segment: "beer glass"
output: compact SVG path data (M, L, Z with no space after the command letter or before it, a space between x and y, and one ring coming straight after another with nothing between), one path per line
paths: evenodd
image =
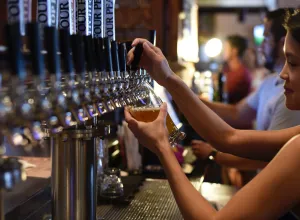
M134 118L139 121L146 122L151 122L155 120L158 116L160 111L160 107L163 103L161 99L156 95L153 89L147 82L142 82L144 83L140 84L134 92L135 100L134 104L129 107L129 111ZM184 139L186 135L177 128L173 121L168 112L166 120L166 126L168 130L169 134L169 140L172 147L176 145L180 141Z

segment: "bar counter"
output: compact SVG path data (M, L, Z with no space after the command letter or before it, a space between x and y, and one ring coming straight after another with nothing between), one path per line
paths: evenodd
M97 220L106 219L124 219L137 220L141 219L166 220L176 220L183 219L173 196L167 180L163 179L144 179L144 180L138 190L133 194L130 202L122 204L117 204L113 202L101 202L97 207ZM5 205L6 219L27 220L51 220L51 197L50 178L51 170L50 159L46 158L23 158L28 162L36 165L37 167L27 169L28 180L24 183L20 184L11 192L5 193ZM199 190L203 179L194 179L190 182ZM124 181L124 187L126 186L126 182ZM124 180L131 178L125 177Z

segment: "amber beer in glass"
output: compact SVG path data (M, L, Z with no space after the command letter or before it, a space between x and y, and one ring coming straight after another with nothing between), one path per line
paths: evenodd
M152 107L145 107L139 108L141 107L133 108L133 107L129 109L129 110L132 116L137 120L143 122L150 122L154 121L158 117L160 110L160 108ZM170 143L172 146L176 144L179 141L183 139L184 139L185 135L184 133L179 131L179 130L174 123L169 114L168 112L167 114L166 120L166 124L169 134L169 139Z
M144 122L151 122L155 120L158 116L160 111L160 108L154 108L156 107L151 108L130 108L130 112L131 114L136 120ZM177 128L174 123L169 114L168 112L166 120L166 124L169 134L172 134L177 131Z
M160 107L163 102L155 93L151 86L148 83L144 82L137 87L134 95L136 100L133 105L129 106L129 111L134 118L139 121L144 122L151 122L155 120L158 116L160 111ZM169 134L169 141L171 146L175 146L179 141L184 139L186 135L177 128L173 121L168 112L166 119L166 124Z

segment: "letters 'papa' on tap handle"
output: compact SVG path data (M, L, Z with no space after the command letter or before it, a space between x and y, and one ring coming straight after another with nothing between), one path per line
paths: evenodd
M126 55L127 57L126 44L124 43L120 43L118 46L118 52L119 60L120 70L121 72L125 72L126 70Z
M32 66L32 71L33 75L38 77L42 80L40 81L43 82L45 75L45 70L44 57L41 53L42 50L41 33L40 31L41 29L38 23L34 22L32 23L28 23L26 26L27 31L26 32L28 36L29 46L31 58Z
M134 54L134 58L131 64L131 70L133 71L137 71L139 69L139 65L140 61L143 51L143 44L140 43L135 46Z
M73 72L73 64L71 54L70 39L70 35L68 30L64 29L60 29L59 31L60 43L60 47L62 62L62 66L65 74L69 73L69 74Z
M61 77L60 68L60 58L58 55L59 41L58 30L54 27L50 27L46 26L44 30L45 30L45 42L44 40L45 47L47 51L47 65L49 73L53 75L54 73L56 76L56 80L60 81Z
M25 80L26 75L24 69L24 62L23 55L21 51L22 46L21 41L20 28L20 24L18 23L14 23L12 24L6 25L6 31L5 29L6 38L6 42L8 50L8 54L11 72L12 75L16 76L21 80Z

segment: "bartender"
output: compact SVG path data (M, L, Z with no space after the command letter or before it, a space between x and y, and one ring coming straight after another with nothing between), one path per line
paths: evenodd
M143 39L137 39L133 42L133 46L142 43L144 50L141 61L141 66L145 68L154 79L168 90L179 107L196 131L222 151L249 158L269 160L273 158L278 151L283 148L270 164L253 180L233 197L231 201L218 213L197 191L191 184L181 169L171 149L168 139L168 133L166 127L167 106L163 103L159 115L155 121L148 123L139 122L132 118L127 108L124 112L130 128L139 140L141 144L153 151L159 158L166 172L173 193L184 219L275 219L296 206L300 201L300 191L298 186L300 181L299 175L294 175L300 168L300 163L298 157L300 153L300 136L296 136L300 131L300 126L278 131L264 131L238 130L231 127L208 108L197 97L185 84L180 78L173 73L160 49ZM297 10L292 16L288 15L287 22L288 33L285 41L285 54L287 58L287 62L281 74L286 83L286 105L291 109L300 109L300 81L299 77L300 71L298 63L300 59L298 52L300 48L300 14ZM133 56L133 51L130 51L128 59L131 63ZM242 202L244 208L239 208ZM288 143L282 148L287 141Z

